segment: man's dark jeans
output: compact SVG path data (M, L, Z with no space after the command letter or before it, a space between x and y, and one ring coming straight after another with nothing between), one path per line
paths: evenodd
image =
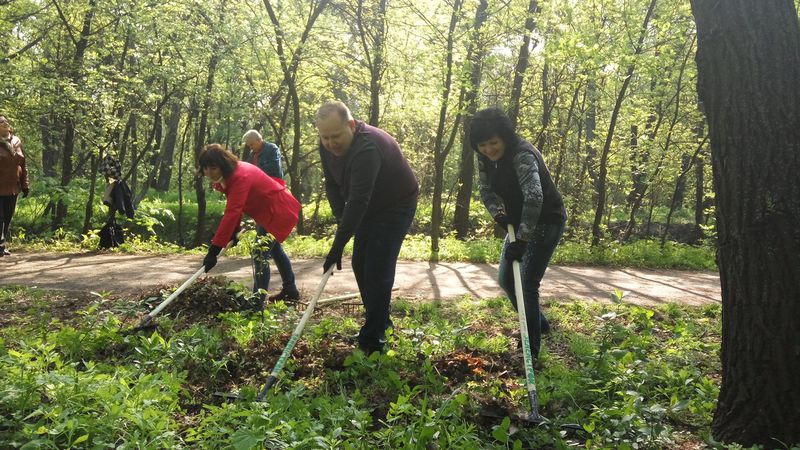
M0 246L3 246L6 240L10 238L10 224L15 211L17 200L17 195L9 195L5 196L0 196Z
M540 313L539 300L539 287L552 255L564 231L564 225L548 224L538 224L534 231L534 237L529 243L520 263L520 268L529 339L532 354L534 358L538 358L541 344L541 334L543 329L549 329L549 325L544 315ZM499 282L516 309L517 303L512 265L505 257L506 250L510 244L506 238L501 255L499 270Z
M256 240L253 247L252 256L254 272L254 282L253 291L256 292L260 289L268 290L270 281L270 273L269 260L272 259L275 263L282 280L283 289L290 292L296 291L295 276L290 260L284 251L280 243L273 239L267 240L267 231L259 225L256 230Z
M354 239L352 266L365 310L365 322L358 335L359 347L367 353L383 350L385 329L392 327L390 316L390 300L395 277L397 259L404 239L412 222L417 207L390 209L363 221L356 231Z

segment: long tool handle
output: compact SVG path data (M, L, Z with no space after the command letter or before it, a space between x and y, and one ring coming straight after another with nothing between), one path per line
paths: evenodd
M196 272L179 287L166 299L163 301L143 318L139 325L140 327L146 325L157 315L173 301L187 288L195 282L197 278L198 278L205 273L205 267L201 266ZM227 246L221 250L218 256L222 256L227 248Z
M520 263L516 260L512 262L512 267L514 278L516 302L520 326L521 340L523 351L525 371L526 373L526 385L528 392L531 405L531 417L534 421L540 417L538 410L538 393L536 388L532 354L527 323L527 317L521 276ZM513 225L508 224L508 234L509 242L515 242L516 238Z
M321 306L341 301L357 298L362 295L359 293L350 293L324 299L318 301L317 306ZM392 288L392 292L398 291L400 289L397 287Z
M256 401L262 402L270 388L275 384L282 369L289 357L295 345L299 339L307 322L311 316L328 280L332 274L335 267L335 265L329 268L324 274L319 284L300 321L293 332L287 344L266 381L264 386L258 395Z

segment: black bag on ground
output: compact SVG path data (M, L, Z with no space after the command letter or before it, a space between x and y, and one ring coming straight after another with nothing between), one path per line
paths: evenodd
M106 249L120 246L125 241L124 232L121 226L117 224L114 219L108 221L100 231L99 235L100 239L99 247L102 249Z

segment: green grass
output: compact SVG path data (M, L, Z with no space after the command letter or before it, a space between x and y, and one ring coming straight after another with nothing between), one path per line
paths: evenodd
M549 303L544 307L554 331L546 337L537 380L542 413L556 422L580 422L586 432L567 436L555 428L518 428L506 421L484 421L476 411L487 403L528 408L516 339L511 337L517 318L506 299L477 300L469 297L449 303L393 301L394 328L386 355L351 353L343 338L358 330L361 314L327 308L313 318L267 403L239 402L223 403L209 394L214 391L238 389L243 397L252 399L281 350L299 314L282 304L271 305L262 316L230 312L189 324L179 317L161 317L158 334L123 336L118 331L141 307L129 298L109 299L101 295L71 318L54 319L47 301L55 294L33 289L0 288L0 299L13 306L17 302L29 304L27 320L7 324L0 332L0 448L59 448L346 448L669 448L704 444L722 448L709 438L709 426L719 390L721 313L719 305L698 308L672 305L652 309L620 304Z
M556 250L551 263L565 265L595 265L616 267L663 268L695 270L716 270L715 251L711 246L692 246L669 242L662 248L659 242L652 240L642 240L626 244L610 241L597 248L591 248L584 239L563 241ZM151 195L140 205L135 221L126 223L128 230L126 243L118 251L129 253L173 254L186 252L195 254L204 252L204 248L187 250L176 244L178 200L175 192ZM74 252L97 249L99 241L98 232L105 217L104 207L95 207L95 228L86 235L80 236L72 230L80 227L76 224L54 233L34 232L43 225L34 219L44 206L44 199L39 198L22 202L17 218L15 245L31 251ZM476 200L471 207L471 221L474 225L475 238L463 241L449 234L440 239L440 250L436 256L439 261L454 262L479 262L498 263L503 239L493 237L494 224ZM327 202L323 200L319 206L316 234L312 236L292 235L285 246L289 255L298 258L323 258L330 249L335 224ZM401 260L427 261L432 259L430 236L412 233L407 237L400 254ZM224 201L219 194L213 193L208 196L207 218L209 239L220 219L224 208ZM184 208L185 229L194 231L198 205L188 200ZM243 233L242 244L228 253L237 256L247 256L255 233L251 231ZM413 230L428 227L429 205L423 203L417 213ZM315 201L304 204L305 217L314 215ZM346 250L346 254L351 253L351 243ZM75 206L81 204L74 198ZM249 227L254 228L250 220Z
M593 249L588 244L566 241L558 246L551 261L555 265L587 265L613 267L627 267L660 269L717 270L714 248L699 247L669 242L662 248L658 241L639 241L629 244L609 244ZM440 240L439 261L452 262L498 263L503 240L497 238L463 241L448 236ZM98 249L99 237L95 231L77 241L66 238L30 239L15 242L15 246L29 251L81 252ZM112 252L163 254L200 254L205 252L205 248L188 249L172 244L160 242L153 237L146 240L129 235L125 244ZM287 252L292 258L324 258L330 249L333 239L293 235L283 244ZM400 252L400 259L410 261L430 261L430 237L422 235L408 235ZM249 256L254 236L253 230L243 233L240 245L228 251L231 256ZM345 255L352 255L352 242L345 248Z

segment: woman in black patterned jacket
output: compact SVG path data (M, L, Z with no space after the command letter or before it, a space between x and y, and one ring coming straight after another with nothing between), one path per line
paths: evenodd
M532 356L537 359L540 350L541 334L549 331L549 325L539 308L539 287L551 257L564 231L566 219L566 213L561 195L554 184L540 152L529 142L518 136L508 116L499 108L488 108L475 113L470 125L470 144L478 154L479 185L482 201L496 222L504 228L511 224L515 228L516 241L512 243L506 238L503 246L499 270L499 282L516 309L517 303L511 261L520 261L524 301Z

